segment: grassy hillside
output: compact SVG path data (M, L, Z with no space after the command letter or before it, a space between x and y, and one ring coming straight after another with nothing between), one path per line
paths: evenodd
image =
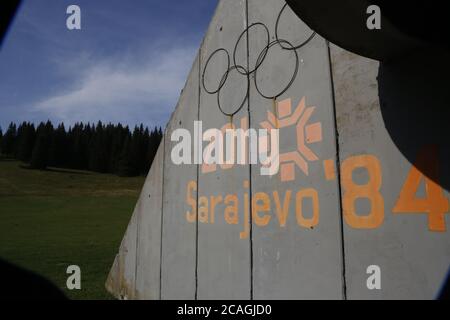
M0 257L13 263L38 273L50 280L63 290L68 297L75 299L100 299L111 298L104 288L106 278L138 197L144 178L123 178L111 175L93 173L82 171L51 169L44 171L36 171L23 168L19 162L0 159ZM80 266L82 289L70 291L66 289L66 268L73 264Z

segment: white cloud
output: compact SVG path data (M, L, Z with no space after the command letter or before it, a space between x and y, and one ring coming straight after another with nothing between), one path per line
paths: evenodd
M146 62L142 63L136 59L125 57L121 61L113 60L86 63L85 59L81 59L82 63L75 67L73 62L66 64L66 72L73 75L73 86L44 99L36 105L35 110L48 114L50 118L58 119L70 124L78 121L89 122L100 120L110 122L138 123L143 122L148 125L163 125L176 104L195 56L195 50L192 46L165 50L151 50Z

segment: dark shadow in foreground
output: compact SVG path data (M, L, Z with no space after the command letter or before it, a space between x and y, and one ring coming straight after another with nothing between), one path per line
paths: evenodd
M60 289L44 278L34 273L11 264L1 259L0 260L0 273L2 276L2 289L0 292L0 300L63 300L67 299Z
M444 50L439 50L435 48L428 48L421 51L417 51L393 63L381 63L378 76L380 106L385 126L392 140L402 154L426 176L447 190L450 190L450 143L449 127L450 123L450 53Z

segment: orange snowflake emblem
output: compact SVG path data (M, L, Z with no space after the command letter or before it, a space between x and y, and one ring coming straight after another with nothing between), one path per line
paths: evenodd
M268 120L260 123L260 126L268 130L289 127L295 125L296 127L297 150L284 153L280 153L279 157L280 165L280 175L281 181L290 181L295 180L295 164L307 177L309 173L308 161L310 162L319 160L318 156L306 145L322 141L322 127L321 122L317 122L310 124L306 124L315 110L315 106L306 107L305 102L305 97L303 97L296 108L292 113L292 104L290 98L277 102L276 107L277 116L268 110Z

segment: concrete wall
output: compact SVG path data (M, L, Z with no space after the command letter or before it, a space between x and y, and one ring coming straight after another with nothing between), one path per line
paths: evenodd
M436 297L446 278L450 261L450 241L448 211L448 164L450 147L446 130L448 115L448 81L438 75L448 68L449 55L445 56L437 51L418 52L400 62L380 67L378 62L358 56L331 45L331 55L335 95L337 129L339 136L339 156L342 169L350 173L341 173L343 211L344 215L345 273L348 299L427 299ZM382 290L366 290L366 268L370 265L378 265L382 272ZM414 165L419 169L414 173L410 174ZM364 188L371 188L371 192L366 193Z
M250 105L252 126L256 127L267 119L268 112L275 113L280 120L285 119L279 103L291 103L292 115L298 110L300 102L304 100L305 110L292 126L283 127L280 123L280 153L295 152L305 160L307 172L295 165L292 180L284 181L279 177L290 168L291 163L281 163L280 174L271 178L260 175L259 164L252 169L252 193L263 192L271 195L271 221L264 227L253 227L254 281L254 298L259 299L321 298L328 299L341 299L343 294L341 250L339 196L337 179L328 180L324 178L323 161L328 160L335 167L336 157L331 81L329 65L328 48L325 40L317 35L312 40L296 51L283 49L277 43L270 48L264 61L256 73L256 83L264 95L275 95L286 88L297 62L298 73L293 82L284 93L274 99L266 99L256 90L255 82L251 80ZM260 21L265 23L271 35L271 39L275 40L276 19L285 1L262 0L249 0L249 24ZM312 31L287 8L280 15L278 27L278 37L287 41L295 47L302 43L311 35ZM307 197L297 204L296 195L307 190L314 192L318 199L318 223L311 226L299 225L297 215L301 214L308 218L313 217L313 207L311 198ZM305 132L305 127L314 123L319 124L322 138L320 141L308 143L308 137L304 138L305 148L298 148L299 132ZM250 28L250 57L255 61L260 53L256 49L266 46L265 38L258 35ZM274 193L278 193L281 205L290 195L288 215L284 226L280 226L280 221L277 217L277 206ZM314 158L308 159L309 154L313 154ZM307 118L308 110L312 114ZM300 125L306 119L305 126Z
M435 298L444 281L450 260L450 245L447 220L449 173L448 169L449 149L442 120L433 128L433 115L419 113L428 101L438 105L435 109L446 116L447 91L442 83L438 95L431 84L411 94L409 89L419 82L418 76L430 75L438 69L437 65L422 65L413 82L409 65L379 67L378 62L352 54L329 43L311 30L280 0L224 0L219 3L174 112L165 130L165 137L158 151L106 284L109 291L123 299L309 299ZM210 167L196 164L175 165L170 156L177 142L170 140L175 129L184 128L195 138L194 124L196 120L202 121L203 131L214 128L278 128L280 135L280 171L274 176L260 175L261 164ZM366 269L373 264L381 268L381 290L368 290ZM406 116L406 135L394 124L403 122ZM426 123L420 136L418 128Z
M206 173L200 166L198 184L199 199L198 240L198 299L250 299L251 282L250 255L250 241L248 237L241 239L240 233L248 222L249 218L241 215L237 224L228 224L224 218L224 203L226 195L236 193L240 203L244 202L243 195L243 184L244 180L249 180L249 165L241 165L229 170L222 170L219 166L214 172ZM213 91L228 68L228 61L224 55L211 58L210 64L206 65L206 61L217 48L225 48L229 53L232 62L232 49L237 39L246 26L246 1L221 1L218 6L202 45L201 54L202 65L201 70L203 75L204 70L206 90ZM238 107L242 105L241 109L231 118L221 112L218 107L217 94L208 94L201 83L200 90L200 119L203 123L203 130L214 128L220 128L230 123L239 126L238 121L243 117L248 116L248 102L241 103L247 96L247 77L240 74L235 69L229 71L228 77L220 91L220 103L225 113L233 113ZM209 214L205 217L199 207L208 207ZM240 60L246 64L246 55L239 55ZM212 201L217 201L218 205L212 210Z
M161 292L161 299L195 299L196 247L196 226L186 220L186 210L185 195L188 182L197 178L197 165L175 165L171 160L172 147L176 143L171 141L170 134L178 128L185 128L193 132L194 121L198 119L199 96L198 92L199 74L199 55L194 63L176 109L171 118L165 132L165 138L163 193L162 231Z

